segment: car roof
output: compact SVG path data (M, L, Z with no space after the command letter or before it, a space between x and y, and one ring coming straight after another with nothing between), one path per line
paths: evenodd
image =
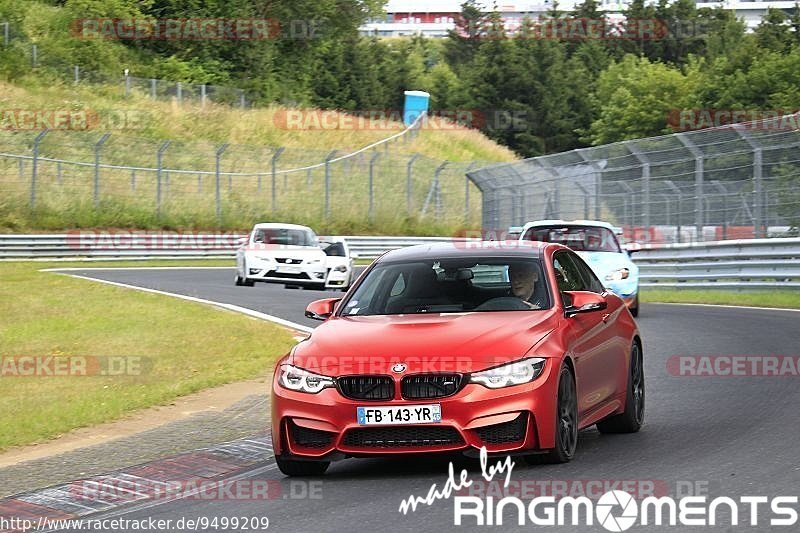
M457 242L444 242L416 245L393 250L386 253L379 258L377 262L399 262L421 260L427 260L433 258L442 259L472 257L533 257L540 259L546 246L561 246L555 244L530 241L459 241Z
M314 232L309 227L301 225L285 223L256 223L253 229L289 229L308 230Z
M568 221L559 219L550 219L548 220L540 220L526 223L522 230L525 231L531 227L559 225L566 226L593 226L602 227L614 231L618 228L607 222L595 220L582 220L584 219Z

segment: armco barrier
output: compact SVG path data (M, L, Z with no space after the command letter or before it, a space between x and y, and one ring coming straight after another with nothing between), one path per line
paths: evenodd
M783 288L800 289L800 238L775 238L683 244L646 248L633 254L634 261L640 266L641 286L679 289L700 288L765 289ZM116 243L113 237L99 237L94 240L91 233L76 232L68 234L36 235L0 235L0 260L115 260L233 258L239 239L246 235L237 233L211 234L129 233L121 232L108 235L123 235ZM354 257L371 260L386 251L413 245L440 242L453 242L453 238L445 237L344 236ZM156 241L148 240L148 235L157 236Z

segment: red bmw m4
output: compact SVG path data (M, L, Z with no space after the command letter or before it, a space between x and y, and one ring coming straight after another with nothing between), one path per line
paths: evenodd
M325 321L276 364L272 389L272 438L277 464L285 475L315 475L324 473L331 461L347 458L460 452L476 456L484 446L489 454L521 455L533 462L568 462L575 454L579 430L595 424L602 433L637 432L643 423L645 396L641 338L635 322L621 298L608 291L581 258L562 244L522 242L421 245L388 252L371 264L343 298L319 300L307 306L306 316Z

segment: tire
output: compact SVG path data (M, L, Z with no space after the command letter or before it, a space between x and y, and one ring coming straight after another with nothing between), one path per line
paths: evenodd
M597 423L597 428L601 433L608 434L631 433L638 432L644 422L645 404L645 387L642 352L638 345L635 341L631 349L625 412L615 415Z
M639 298L638 293L635 298L634 303L629 309L631 314L634 318L638 317L639 313Z
M276 462L279 469L284 475L293 477L304 476L318 476L324 474L331 462L307 461L299 461L276 456Z
M238 275L238 271L237 274L235 276L235 285L238 286L243 286L244 284L244 280Z
M563 363L559 374L558 395L556 417L556 438L555 447L544 454L531 455L524 457L529 464L555 464L566 463L573 459L577 447L578 433L577 394L574 378L569 366Z

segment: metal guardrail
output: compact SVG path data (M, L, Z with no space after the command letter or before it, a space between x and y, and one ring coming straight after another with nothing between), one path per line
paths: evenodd
M702 288L766 289L783 288L800 289L800 238L763 239L741 240L675 245L643 250L632 255L640 268L640 283L642 287L681 289Z
M783 288L800 289L800 238L774 238L671 245L644 249L632 255L639 267L642 287L681 289L701 288L766 289ZM247 235L238 233L206 234L158 232L124 232L101 234L75 232L67 234L35 235L0 235L0 261L27 260L49 261L58 260L119 260L233 258L239 239ZM428 237L344 236L352 255L360 259L373 259L386 251L413 245L453 241L453 237Z

